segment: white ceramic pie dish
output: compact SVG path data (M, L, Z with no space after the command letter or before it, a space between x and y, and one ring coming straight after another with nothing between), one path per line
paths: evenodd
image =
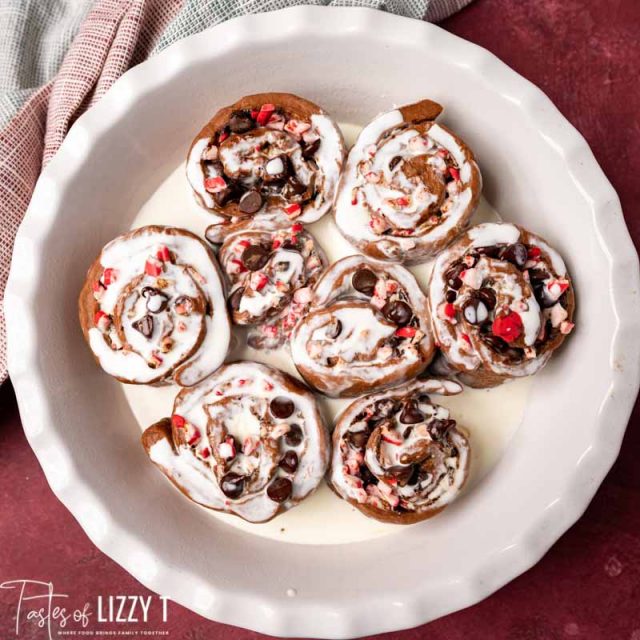
M41 178L18 236L5 301L8 328L10 368L26 433L54 492L76 517L94 543L147 586L209 618L280 636L351 637L413 626L477 602L531 566L582 513L616 457L640 381L640 319L638 259L625 226L616 195L583 140L542 93L487 52L431 25L364 9L305 7L237 19L185 40L126 74L96 107L80 118ZM437 519L387 536L348 544L302 545L282 542L231 528L178 496L149 464L138 442L139 430L122 388L96 368L77 325L76 300L86 269L103 244L129 227L140 208L182 160L192 136L218 107L242 95L272 89L291 91L319 102L341 122L363 123L388 107L429 96L447 106L445 120L473 146L483 172L486 198L504 217L543 235L564 254L576 283L579 307L576 332L532 386L522 422L493 471Z

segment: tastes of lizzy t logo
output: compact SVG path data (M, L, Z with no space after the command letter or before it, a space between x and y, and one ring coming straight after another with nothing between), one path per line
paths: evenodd
M10 612L13 608L13 617L12 621L0 620L0 631L8 631L12 626L17 636L38 637L37 629L42 630L42 637L51 640L55 637L69 636L130 635L133 630L139 631L144 630L145 635L168 636L168 631L149 629L146 625L151 622L167 623L167 599L162 596L117 595L97 596L94 602L89 601L78 606L71 604L68 594L55 592L53 583L33 580L13 580L0 583L4 602L9 595ZM119 627L105 629L108 624L128 626L126 631ZM0 633L0 637L8 637L4 633Z

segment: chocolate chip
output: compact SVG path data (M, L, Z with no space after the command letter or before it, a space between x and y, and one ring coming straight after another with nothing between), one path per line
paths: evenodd
M402 159L401 156L394 156L390 161L388 166L390 171L394 171L392 170L400 163Z
M238 311L240 307L241 301L244 294L244 287L240 286L232 292L229 298L229 305L233 311Z
M450 303L454 303L457 298L457 293L454 289L450 289L446 292L445 296L446 302Z
M292 400L283 396L278 396L273 398L270 404L270 410L273 416L279 419L285 419L291 416L294 412L295 406Z
M388 471L392 476L396 478L397 482L400 486L404 486L408 483L412 476L413 472L413 465L405 466L401 466L399 465L389 468Z
M485 287L480 289L477 293L479 298L485 305L489 311L494 310L496 303L496 295L492 288Z
M361 431L355 432L349 432L348 437L350 443L357 449L361 449L365 447L369 438L369 432L365 430Z
M340 320L336 318L334 318L330 325L327 328L326 332L326 336L331 339L337 338L340 334L342 330L342 324Z
M465 269L465 265L459 261L448 268L444 275L444 279L448 286L455 290L460 289L462 285L462 281L459 277L460 273Z
M550 295L547 287L542 283L536 282L533 287L535 297L538 302L543 309L549 308L554 306L557 301Z
M213 199L217 206L223 207L231 201L237 197L238 193L237 189L227 186L227 187L217 192L212 194Z
M501 247L496 245L492 245L488 246L478 247L475 250L478 254L486 256L490 258L498 258L501 251Z
M289 158L285 155L280 155L267 161L265 165L264 176L264 181L267 183L283 181L287 176L289 172Z
M295 240L293 240L290 238L285 239L282 243L281 248L284 249L296 249L298 248L299 240L296 235Z
M288 270L290 266L290 262L286 261L282 261L275 264L274 268L276 272L283 272Z
M244 489L244 477L236 473L231 472L223 476L220 483L220 487L222 491L228 498L233 499L240 497Z
M287 181L283 189L282 194L285 199L289 200L301 195L306 191L307 187L302 183L294 176L290 176Z
M533 284L549 279L551 277L549 273L544 269L538 268L533 268L528 270L530 281Z
M263 246L258 244L259 245L251 245L245 248L242 254L242 261L248 270L252 271L258 271L268 262L269 256L269 251L264 248Z
M399 417L399 421L403 424L414 424L418 423L423 422L425 417L423 413L419 410L417 406L414 402L410 401L404 407Z
M434 439L440 439L446 434L449 429L453 428L456 424L455 420L445 419L443 420L439 419L434 419L427 425L427 429L430 435Z
M410 426L405 428L402 434L403 439L405 439L409 438L413 430L413 426Z
M146 306L147 310L152 313L157 314L163 312L167 308L169 299L167 295L158 291L158 292L152 294L147 297Z
M161 292L159 290L153 287L149 286L146 286L142 288L141 293L142 297L147 298L152 295L154 295Z
M281 460L279 464L280 468L289 473L295 473L298 467L298 457L295 451L287 451Z
M321 139L317 138L308 144L303 148L302 153L303 158L308 159L312 157L316 153L319 148L321 143Z
M285 443L290 446L295 447L301 444L303 438L303 434L302 430L298 424L291 424L289 430L285 436Z
M153 332L153 326L154 322L151 315L147 314L138 320L132 323L132 327L139 332L146 338L150 338Z
M522 269L527 261L528 253L526 246L521 243L516 243L507 246L501 251L500 258L509 262L510 262L520 269Z
M366 465L361 465L359 469L360 475L364 486L372 484L378 484L379 480L374 476Z
M239 134L247 132L254 128L255 124L249 113L241 111L233 113L229 121L228 126L231 132Z
M408 304L400 300L394 300L386 303L382 309L382 313L386 319L400 327L407 325L410 321L413 315L412 309Z
M492 323L493 322L489 321L480 326L480 333L483 334L491 334L492 332Z
M507 351L509 347L507 343L501 338L497 336L490 334L482 334L482 339L488 346L494 350L499 353L503 353Z
M260 210L262 206L263 199L259 192L254 190L252 190L245 193L240 199L238 207L242 213L253 214Z
M413 465L411 475L407 483L412 486L418 483L421 479L422 474L419 465Z
M368 296L372 296L378 279L374 272L366 268L362 268L355 272L352 278L352 284L354 288L361 293Z
M281 477L275 479L269 486L267 489L267 494L270 499L275 502L281 503L287 500L291 495L293 487L292 482L286 478Z
M481 324L488 319L488 311L486 305L479 298L473 297L465 302L462 308L464 318L469 323L473 325Z
M218 160L214 160L209 163L209 164L215 175L223 176L224 172L224 166L222 162Z

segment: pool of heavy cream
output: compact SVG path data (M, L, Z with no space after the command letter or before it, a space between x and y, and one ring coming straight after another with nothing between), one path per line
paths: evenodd
M381 523L366 517L346 502L341 500L323 483L315 493L296 507L267 523L255 524L246 522L239 517L207 510L210 515L232 526L260 536L300 544L339 544L366 540L392 534L403 528L396 525ZM472 450L469 479L463 491L470 493L500 458L512 435L521 423L532 381L526 378L507 383L494 389L478 390L467 388L459 396L433 397L435 401L451 409L452 417L469 431ZM185 228L202 236L211 222L210 215L196 204L186 181L184 164L180 164L158 187L135 217L132 228L153 224L171 225ZM142 430L161 418L170 415L177 387L147 387L140 385L122 385L123 391ZM234 330L234 344L227 361L242 359L263 362L299 377L285 348L267 352L254 350L246 345L243 330ZM357 253L338 231L330 214L308 227L323 248L330 262ZM335 418L351 400L330 399L317 395L329 427ZM483 198L472 222L498 221L501 217ZM409 268L426 292L431 262ZM342 129L347 145L353 144L360 127L342 124ZM158 471L158 482L166 482L165 477ZM428 522L413 526L429 526Z

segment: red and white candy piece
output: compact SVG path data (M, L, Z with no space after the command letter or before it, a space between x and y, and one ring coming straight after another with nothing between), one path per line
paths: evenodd
M271 104L263 104L258 112L255 117L257 123L262 126L266 125L270 120L272 115L275 111L275 105Z
M149 257L145 264L145 273L153 277L156 277L162 274L163 270L163 263L156 257Z
M100 331L105 332L108 330L111 324L111 317L107 314L101 310L96 312L94 319L94 324Z
M300 205L296 203L289 204L284 210L288 217L294 218L300 215L302 211Z
M223 177L219 176L205 178L204 184L205 188L209 193L218 193L224 190L227 186L227 184Z

